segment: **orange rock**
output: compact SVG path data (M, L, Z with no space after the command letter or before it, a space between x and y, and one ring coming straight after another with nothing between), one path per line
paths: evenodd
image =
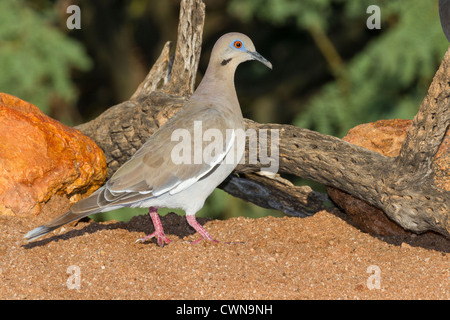
M106 160L102 150L90 139L82 134L77 130L64 125L45 115L35 106L16 97L0 92L0 215L10 215L25 216L39 213L42 205L50 199L55 193L64 194L70 198L71 202L75 202L91 193L100 187L106 178Z
M412 120L404 120L396 119L394 120L381 120L371 123L359 125L349 131L343 140L390 157L395 157L399 154L402 144L411 125ZM382 235L405 235L410 233L402 228L387 217L383 211L365 202L337 189L326 187L330 196L347 214L356 226L362 230L373 234ZM435 184L439 188L450 191L450 129L446 134L433 163Z

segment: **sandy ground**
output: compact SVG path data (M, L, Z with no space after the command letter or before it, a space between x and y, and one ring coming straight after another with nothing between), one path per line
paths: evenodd
M181 217L171 213L161 219L166 232L173 241L161 249L154 241L145 244L135 243L136 239L154 230L150 219L147 215L134 217L129 223L117 222L82 222L56 231L39 241L27 244L22 238L25 233L43 221L43 217L23 219L12 217L0 217L0 299L446 299L450 299L450 241L436 234L428 234L403 238L378 238L362 232L346 222L335 208L307 218L284 217L252 219L241 217L223 221L198 219L220 243L202 242L194 245L188 242L199 238Z

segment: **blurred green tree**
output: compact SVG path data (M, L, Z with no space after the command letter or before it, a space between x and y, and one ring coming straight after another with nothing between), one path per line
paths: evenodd
M44 112L49 113L51 104L54 99L68 103L73 103L77 97L76 88L71 79L71 70L75 68L81 70L86 70L90 68L92 63L82 46L75 40L68 37L54 26L57 22L57 16L52 9L32 10L24 0L1 0L0 7L0 91L15 95L34 104Z

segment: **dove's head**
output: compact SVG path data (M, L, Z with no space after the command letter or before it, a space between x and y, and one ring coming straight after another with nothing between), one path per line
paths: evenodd
M249 37L241 33L227 33L218 39L212 51L210 61L213 63L222 67L233 66L234 68L242 62L250 60L256 60L267 66L268 68L272 69L272 64L260 54L257 52L253 43Z

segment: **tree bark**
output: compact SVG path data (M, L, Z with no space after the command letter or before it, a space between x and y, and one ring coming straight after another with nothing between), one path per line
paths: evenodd
M393 220L406 229L416 232L432 230L450 238L450 192L436 188L433 181L432 162L450 122L449 100L450 90L450 50L448 50L434 78L427 96L423 101L404 142L398 158L386 157L372 151L353 145L338 138L289 125L271 124L262 124L246 119L247 128L256 130L267 129L279 129L279 172L306 178L344 191L381 209ZM95 119L76 128L93 139L104 151L107 157L109 177L134 153L151 134L180 109L192 93L200 55L202 32L205 15L205 6L201 0L182 0L181 5L177 44L174 58L169 56L170 43L166 44L160 56L144 81L129 100L112 107ZM268 177L257 173L265 166L259 162L255 164L241 164L220 187L231 194L264 207L280 210L290 215L307 216L326 207L326 197L306 187L296 187L278 176ZM253 146L247 145L247 156Z

